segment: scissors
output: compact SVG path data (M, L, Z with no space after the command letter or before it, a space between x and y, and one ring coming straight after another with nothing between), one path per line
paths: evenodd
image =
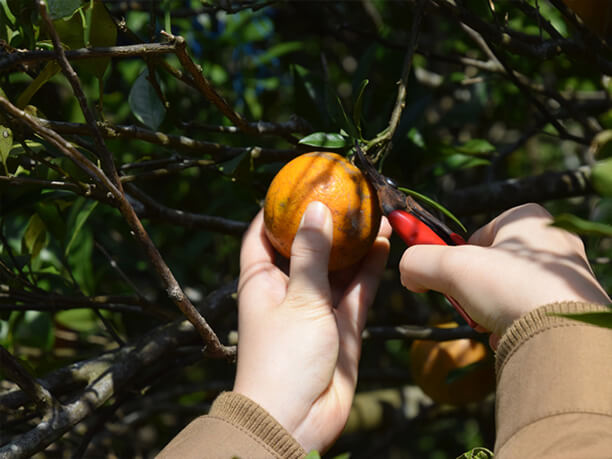
M366 157L356 141L355 145L356 155L356 163L368 181L376 191L381 211L388 219L392 228L409 247L418 244L450 245L451 246L462 245L466 243L463 237L452 230L420 205L411 197L403 193L397 186L393 180L379 173ZM487 331L478 324L467 314L463 308L454 298L447 296L445 297L471 327L480 332Z

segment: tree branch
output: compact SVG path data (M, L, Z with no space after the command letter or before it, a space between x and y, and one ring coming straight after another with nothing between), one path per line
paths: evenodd
M102 167L112 183L122 192L122 188L112 155L106 146L99 129L93 112L89 106L78 76L67 59L59 36L47 12L46 4L44 0L40 0L38 4L41 16L51 37L58 62L64 74L68 80L78 101L82 112L93 135L97 153L101 161Z
M412 340L417 339L421 340L444 341L454 340L467 338L471 339L475 339L483 336L483 334L477 332L467 325L450 328L427 327L410 325L403 325L394 327L380 326L371 326L366 328L361 336L365 339L401 339Z
M109 192L109 198L116 199L118 208L139 243L146 253L149 262L158 276L169 298L194 325L209 348L209 352L222 356L231 357L231 350L222 345L214 332L202 316L197 311L183 291L142 224L133 208L123 193L118 189L114 185L102 171L94 165L72 145L52 130L40 125L35 119L25 112L12 105L9 101L0 96L0 106L8 113L27 125L79 165L83 170L96 179L100 181Z
M481 34L489 44L495 44L515 54L545 60L564 53L580 61L588 60L596 65L606 75L612 75L612 62L600 55L594 53L580 41L572 39L552 39L544 41L540 41L539 37L520 34L511 30L499 28L495 25L486 22L468 9L457 6L456 2L449 0L427 0L431 5L440 12L457 20L467 25Z
M120 58L124 58L144 56L153 56L165 54L174 53L176 46L172 41L168 43L146 43L135 45L131 45L106 47L83 48L72 50L64 50L65 56L69 61L103 57ZM35 50L31 51L21 51L12 53L0 59L0 72L8 71L19 65L24 65L54 60L58 57L55 51L43 50Z
M398 88L395 105L392 111L388 126L384 134L384 142L389 146L401 119L401 115L405 107L406 93L406 89L414 55L417 45L423 10L422 0L417 0L412 21L410 39L404 59L401 78L398 83Z
M541 202L579 196L585 196L593 193L590 181L590 168L585 166L576 170L561 172L551 172L540 175L522 178L516 178L453 191L445 197L444 202L457 216L472 215L489 211L504 210L522 204L532 202Z
M272 149L255 146L249 147L233 147L217 143L198 140L185 136L173 135L136 126L114 125L107 123L98 123L99 128L103 137L110 138L135 139L177 150L201 154L210 154L216 162L224 162L244 153L251 153L261 161L277 161L281 159L290 159L300 153L296 150L290 149L285 150L279 149ZM50 128L61 134L82 135L91 135L87 126L80 123L58 121L36 118L40 125Z
M236 221L220 217L192 213L169 208L159 203L138 188L130 184L126 186L127 191L137 199L144 205L144 210L139 211L139 215L144 218L149 218L158 219L189 228L199 228L212 231L239 236L243 234L250 225L246 222Z
M52 409L59 405L51 393L42 385L34 379L18 361L15 357L10 354L3 346L0 346L0 366L10 379L14 381L29 398L42 408Z
M0 456L6 459L29 457L49 444L100 407L113 396L119 393L146 368L167 365L166 359L173 354L178 347L197 342L198 334L191 323L185 320L181 320L158 327L144 336L135 343L101 355L91 360L79 362L60 369L40 380L52 391L75 387L75 383L81 385L78 393L72 394L68 398L72 401L57 409L47 410L41 423L29 431L11 439L9 443L0 449ZM218 315L220 305L235 291L236 284L232 283L212 293L203 307L213 316ZM0 396L0 405L11 407L19 406L25 402L22 391L13 391ZM229 348L229 354L235 356L235 348Z

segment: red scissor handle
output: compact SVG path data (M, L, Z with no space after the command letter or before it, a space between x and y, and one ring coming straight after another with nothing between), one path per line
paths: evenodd
M386 215L393 229L408 246L420 244L449 245L426 224L413 215L403 210L395 210ZM454 298L446 296L447 299L451 304L470 326L479 332L485 332L486 330L471 318ZM451 233L450 238L458 245L465 244L465 240L457 233Z

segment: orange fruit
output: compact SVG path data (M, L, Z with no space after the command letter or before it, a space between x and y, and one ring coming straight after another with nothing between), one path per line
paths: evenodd
M329 263L329 271L342 269L357 263L369 250L378 233L381 217L376 193L358 168L353 165L344 157L334 153L324 152L311 152L300 156L287 163L272 180L265 199L264 212L265 231L273 247L282 255L289 258L292 244L303 214L309 203L316 200L325 204L331 210L333 222L333 240Z
M603 38L607 38L612 28L612 2L609 0L563 0L567 7L574 11L581 19L584 22L585 26Z
M488 354L488 349L483 343L470 339L459 339L448 341L439 342L428 340L415 340L411 347L410 360L412 376L415 382L431 399L440 404L459 405L480 401L495 389L495 375L493 361ZM456 327L457 323L445 323L437 326L445 328ZM474 367L467 368L470 364Z

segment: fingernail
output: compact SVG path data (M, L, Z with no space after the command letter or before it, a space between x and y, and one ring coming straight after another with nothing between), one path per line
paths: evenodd
M327 210L326 206L322 203L318 201L313 201L307 206L306 210L303 215L300 224L300 228L305 226L314 228L316 227L321 228L325 223L327 214Z

